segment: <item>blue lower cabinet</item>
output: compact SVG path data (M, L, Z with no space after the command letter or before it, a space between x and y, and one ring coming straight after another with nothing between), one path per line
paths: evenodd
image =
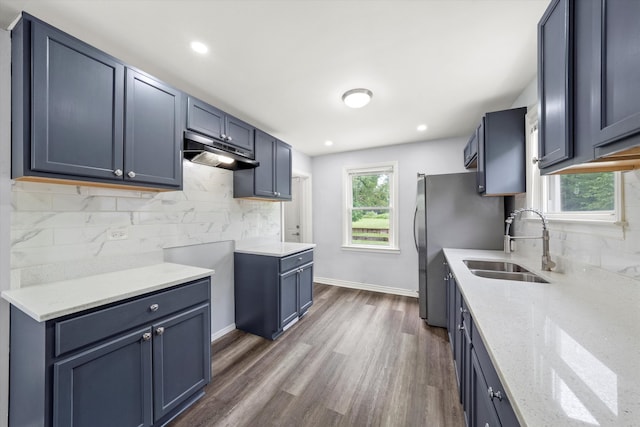
M165 425L204 394L204 387L211 381L210 318L210 278L205 278L102 307L43 322L38 322L15 307L11 307L9 426L70 427L140 427Z
M140 329L68 358L54 364L54 427L79 426L107 427L118 426L134 426L143 427L152 425L152 386L151 371L152 361L150 337L151 333L150 328Z
M238 329L273 340L279 336L295 321L306 313L313 303L313 250L306 250L285 257L237 252L234 257L235 324Z
M459 284L449 268L447 267L445 278L445 284L447 288L448 321L447 322L449 338L451 342L459 391L459 398L464 410L465 423L467 427L516 427L520 425L513 409L509 398L506 394L471 313L471 310L461 292Z

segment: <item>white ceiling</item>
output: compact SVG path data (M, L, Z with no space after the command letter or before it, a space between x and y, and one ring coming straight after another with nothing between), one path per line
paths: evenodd
M470 135L483 112L508 108L536 74L536 24L550 0L278 0L0 0L0 26L7 29L21 9L179 88L249 122L293 145L295 149L311 156L370 147ZM344 91L361 86L374 91L372 103L360 110L349 109L340 100ZM202 57L188 48L193 38L207 43L210 51ZM428 124L427 132L416 132L417 124ZM334 147L324 147L324 140L334 140Z

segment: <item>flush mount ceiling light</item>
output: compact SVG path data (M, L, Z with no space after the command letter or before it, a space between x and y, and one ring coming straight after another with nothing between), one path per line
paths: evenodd
M208 52L208 48L204 43L197 41L192 41L190 45L192 49L196 52L200 54L204 54Z
M371 91L367 89L361 88L350 90L344 93L342 97L343 102L350 108L361 108L369 103L373 95Z
M324 145L328 147L333 145L333 141L329 140L326 140L324 143Z
M421 124L417 126L417 131L418 131L422 132L427 130L428 126L425 124Z

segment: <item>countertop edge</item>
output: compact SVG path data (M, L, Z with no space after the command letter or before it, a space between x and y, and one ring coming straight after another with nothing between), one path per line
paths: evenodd
M215 275L214 270L166 262L145 267L123 270L69 280L2 291L0 296L8 302L38 322L43 322L97 307L169 288L184 283ZM77 287L83 282L92 280L96 281L115 280L122 275L140 273L150 273L155 269L163 268L173 269L172 276L168 281L153 281L146 285L128 290L110 293L103 287L85 287L81 289L87 289L87 294L75 302L65 306L48 310L39 306L33 294L39 290L45 291L45 297L52 292L68 292L77 291ZM97 291L102 294L95 297L88 295L93 291ZM183 269L184 273L176 272Z

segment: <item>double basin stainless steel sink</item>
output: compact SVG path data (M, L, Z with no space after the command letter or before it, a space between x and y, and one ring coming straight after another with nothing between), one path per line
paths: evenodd
M543 283L549 283L548 281L518 264L504 261L474 260L462 260L473 275L486 278L526 282Z

